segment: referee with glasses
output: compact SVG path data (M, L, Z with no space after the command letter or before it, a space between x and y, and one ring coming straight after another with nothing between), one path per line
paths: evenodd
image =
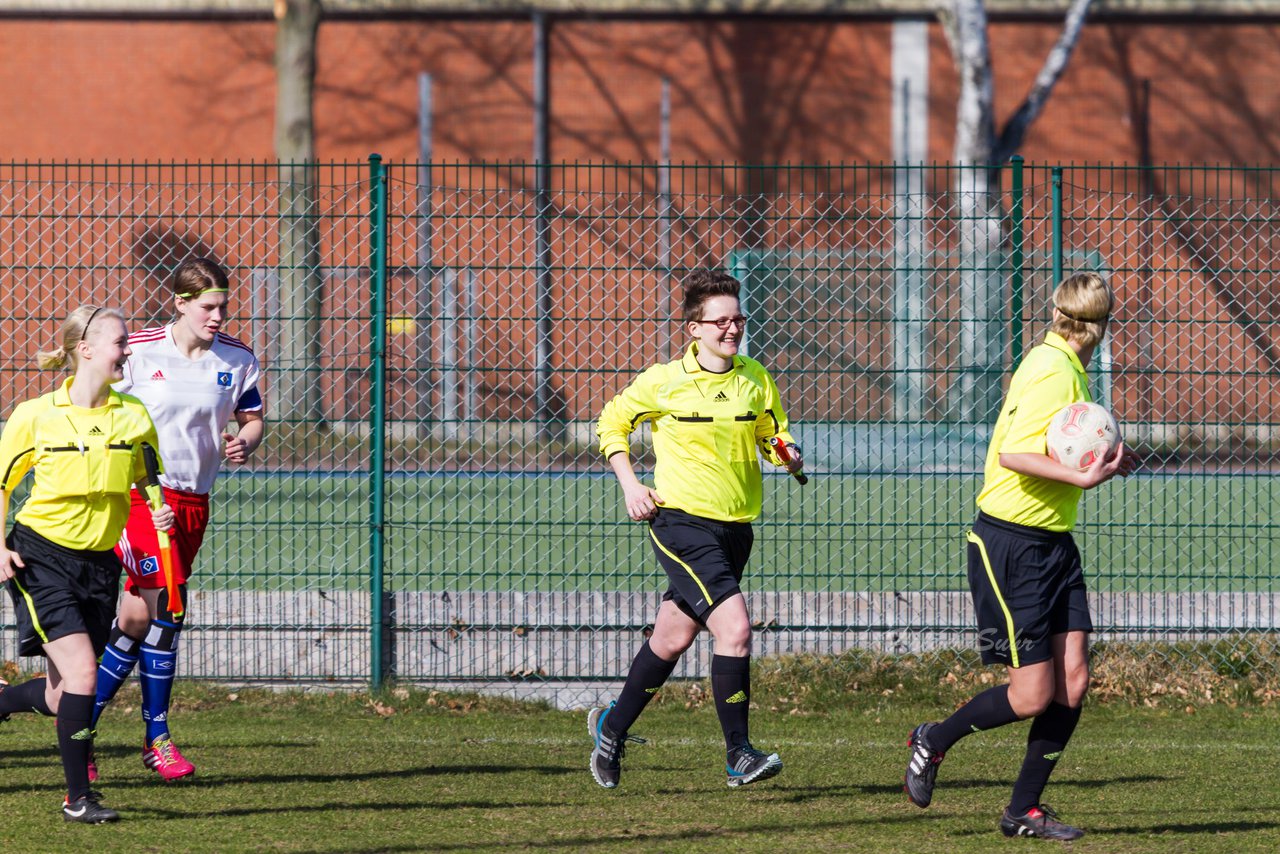
M785 465L767 442L777 436L790 447L792 460L785 466L794 473L803 466L773 379L760 363L739 354L746 325L739 302L740 283L726 273L698 269L684 280L684 323L693 341L682 358L650 367L602 409L597 428L601 451L617 476L630 519L648 522L651 546L668 579L652 634L636 654L619 698L607 707L590 710L587 723L594 742L590 768L597 783L606 788L617 787L629 730L702 629L709 629L715 640L711 671L712 691L727 750L727 783L734 787L770 778L783 768L779 755L756 750L748 739L749 677L751 623L740 583L753 543L752 521L760 514L762 501L761 454L774 465ZM638 480L630 454L629 436L643 421L650 421L656 458L655 489Z
M1122 445L1081 472L1067 467L1047 456L1046 431L1053 416L1068 404L1091 400L1086 369L1105 333L1114 302L1112 291L1100 275L1090 272L1070 275L1053 292L1053 323L1043 343L1029 351L1013 375L986 455L984 485L977 499L979 513L968 535L968 577L978 622L982 663L1005 665L1009 683L983 691L944 721L920 724L910 735L911 756L904 780L910 801L922 808L931 803L938 767L947 751L963 737L1032 717L1024 761L999 826L1004 835L1073 840L1084 832L1065 823L1039 797L1076 727L1089 682L1088 635L1092 630L1080 555L1071 534L1082 492L1135 469L1138 459Z
M102 805L98 794L90 789L86 764L91 747L97 659L105 648L114 615L121 565L113 549L129 515L131 485L146 486L147 475L142 449L158 447L156 429L140 400L111 390L111 384L120 381L130 352L124 319L116 310L86 306L74 310L61 327L62 345L37 356L41 369L59 369L70 363L74 374L54 391L17 405L0 434L0 530L6 521L10 496L28 471L34 471L34 485L0 551L0 580L6 580L15 608L20 656L47 656L47 676L0 690L0 720L15 712L33 712L56 717L57 738L68 789L62 807L65 821L95 824L118 820L118 813ZM151 516L157 530L172 526L174 513L164 505Z

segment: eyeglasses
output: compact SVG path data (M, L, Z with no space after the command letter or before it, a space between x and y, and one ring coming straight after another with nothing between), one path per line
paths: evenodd
M698 320L693 322L698 323L707 323L714 324L719 330L727 330L733 325L743 329L747 324L748 318L741 315L731 317L714 319L710 320Z

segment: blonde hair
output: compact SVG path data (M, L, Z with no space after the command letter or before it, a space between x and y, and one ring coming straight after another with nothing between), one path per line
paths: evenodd
M1052 298L1054 309L1051 331L1066 339L1074 341L1086 347L1096 346L1103 338L1108 320L1114 305L1114 295L1110 287L1100 274L1091 271L1075 273L1063 280L1054 291Z
M118 309L88 305L75 308L63 322L60 332L61 345L37 353L37 364L41 370L57 370L70 365L73 370L78 366L76 348L79 343L86 339L91 326L103 317L113 317L123 322L125 317Z

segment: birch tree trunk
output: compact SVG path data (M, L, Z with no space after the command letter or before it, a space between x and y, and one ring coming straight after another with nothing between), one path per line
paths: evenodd
M279 364L275 366L275 407L283 418L316 425L325 425L321 385L323 287L313 121L313 96L316 38L322 11L320 0L275 0L274 9L277 22L276 65L277 88L275 146L279 172L279 278L283 319Z
M931 406L927 386L929 290L926 233L926 161L928 157L928 28L926 20L903 20L894 22L892 41L894 185L895 209L894 247L895 289L893 334L894 356L894 418L908 422L923 422Z
M1002 340L1001 305L1003 293L1001 271L1002 234L999 199L994 192L991 171L995 159L994 90L984 0L956 0L954 7L954 50L960 78L953 160L957 168L953 186L959 254L960 323L957 374L951 386L950 411L952 419L968 423L986 423L999 405Z
M985 0L953 0L950 11L939 15L957 66L960 84L953 158L957 169L953 188L959 252L960 325L957 376L951 387L948 410L951 418L968 423L983 423L993 420L1000 404L1003 355L1007 348L1004 314L1004 217L998 178L998 167L1019 151L1028 129L1040 113L1067 65L1080 36L1091 0L1071 0L1061 33L1023 102L997 137L994 113L994 88Z

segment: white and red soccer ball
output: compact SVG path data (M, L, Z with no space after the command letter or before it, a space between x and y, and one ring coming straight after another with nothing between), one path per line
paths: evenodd
M1067 405L1054 416L1049 425L1047 433L1047 450L1051 458L1072 469L1081 470L1087 469L1101 456L1106 456L1121 440L1119 428L1115 420L1107 409L1095 403L1079 402Z

